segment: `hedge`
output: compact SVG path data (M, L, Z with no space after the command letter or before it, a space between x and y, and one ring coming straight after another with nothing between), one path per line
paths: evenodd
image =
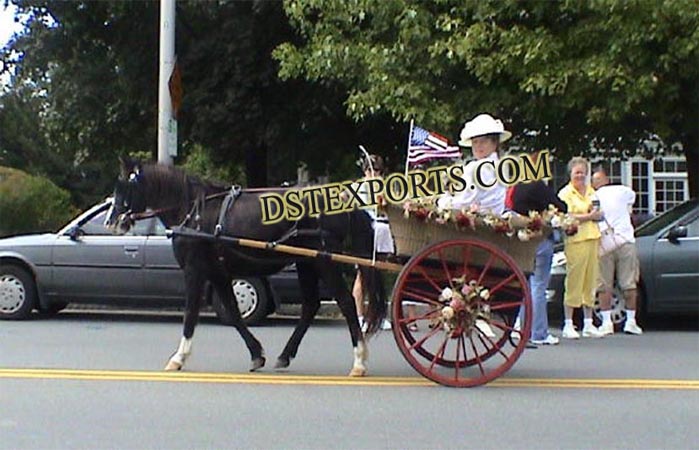
M5 236L38 232L55 231L76 215L77 210L71 203L69 193L54 184L46 178L39 176L33 176L19 170L0 166L0 236Z

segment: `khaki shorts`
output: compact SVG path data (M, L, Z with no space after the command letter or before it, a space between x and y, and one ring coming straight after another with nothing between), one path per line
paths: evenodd
M599 267L600 265L598 284L599 290L603 290L604 288L613 289L615 276L621 290L623 291L636 288L639 277L639 265L635 243L626 243L614 251L601 257Z

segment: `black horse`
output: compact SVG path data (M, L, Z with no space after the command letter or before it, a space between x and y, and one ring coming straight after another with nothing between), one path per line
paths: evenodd
M351 237L351 251L354 256L370 257L373 247L373 232L369 216L361 210L315 218L306 217L297 222L284 221L269 225L261 224L260 190L244 190L227 209L224 204L229 187L200 180L177 168L122 159L120 175L115 187L113 210L108 214L107 225L116 233L125 233L139 216L157 215L169 229L181 225L209 235L232 236L268 242L284 240L284 244L333 252L341 250L347 237ZM180 370L191 352L192 338L207 285L213 287L251 353L251 372L265 365L264 349L242 320L230 283L234 276L275 274L292 261L296 263L303 300L301 318L276 363L276 368L285 368L296 355L300 343L320 306L318 282L321 278L334 294L338 305L347 322L354 351L354 361L350 376L362 376L366 374L367 347L358 320L353 300L338 265L327 259L289 256L266 250L244 248L216 239L205 239L175 233L173 240L174 254L184 273L186 285L186 303L183 334L178 350L171 357L165 370ZM369 296L369 309L367 313L368 335L377 330L386 313L385 295L379 270L361 267L365 290ZM226 212L221 216L222 204Z

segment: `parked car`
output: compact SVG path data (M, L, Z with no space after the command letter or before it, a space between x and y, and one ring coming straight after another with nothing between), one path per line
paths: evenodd
M107 199L84 212L56 233L36 234L0 239L0 319L25 319L35 309L47 314L57 313L71 303L103 304L136 307L183 307L185 291L183 274L175 260L170 239L166 235L166 228L156 217L138 221L130 232L122 236L113 235L104 227L104 220L112 200ZM258 322L274 311L283 303L299 303L302 299L295 268L292 264L278 274L270 277L249 277L231 280L242 317L250 324ZM223 322L229 322L219 301L214 294L211 305ZM322 282L320 289L322 299L332 299Z
M673 314L696 315L699 311L699 200L691 199L644 223L635 230L636 244L640 266L639 298L641 311L647 314ZM550 300L557 305L562 304L565 275L565 256L561 248L554 255L548 294ZM617 286L614 292L612 307L612 316L615 323L623 322L625 318L625 306L622 293ZM596 312L599 316L599 307L596 303Z

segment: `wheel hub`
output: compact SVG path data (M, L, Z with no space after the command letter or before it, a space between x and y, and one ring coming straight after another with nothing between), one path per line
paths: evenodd
M476 281L472 280L466 284L463 277L452 280L452 286L444 288L439 298L443 302L448 303L442 308L440 316L437 319L438 325L448 333L452 338L456 338L465 333L472 333L476 327L476 322L478 319L487 320L490 318L490 307L487 301L490 297L489 291L485 287L478 285Z
M244 280L236 280L233 285L234 294L242 317L246 318L251 315L257 306L258 302L257 292L254 287Z
M16 277L9 275L0 277L0 309L3 313L10 314L15 312L20 309L26 298L26 294L22 282Z

